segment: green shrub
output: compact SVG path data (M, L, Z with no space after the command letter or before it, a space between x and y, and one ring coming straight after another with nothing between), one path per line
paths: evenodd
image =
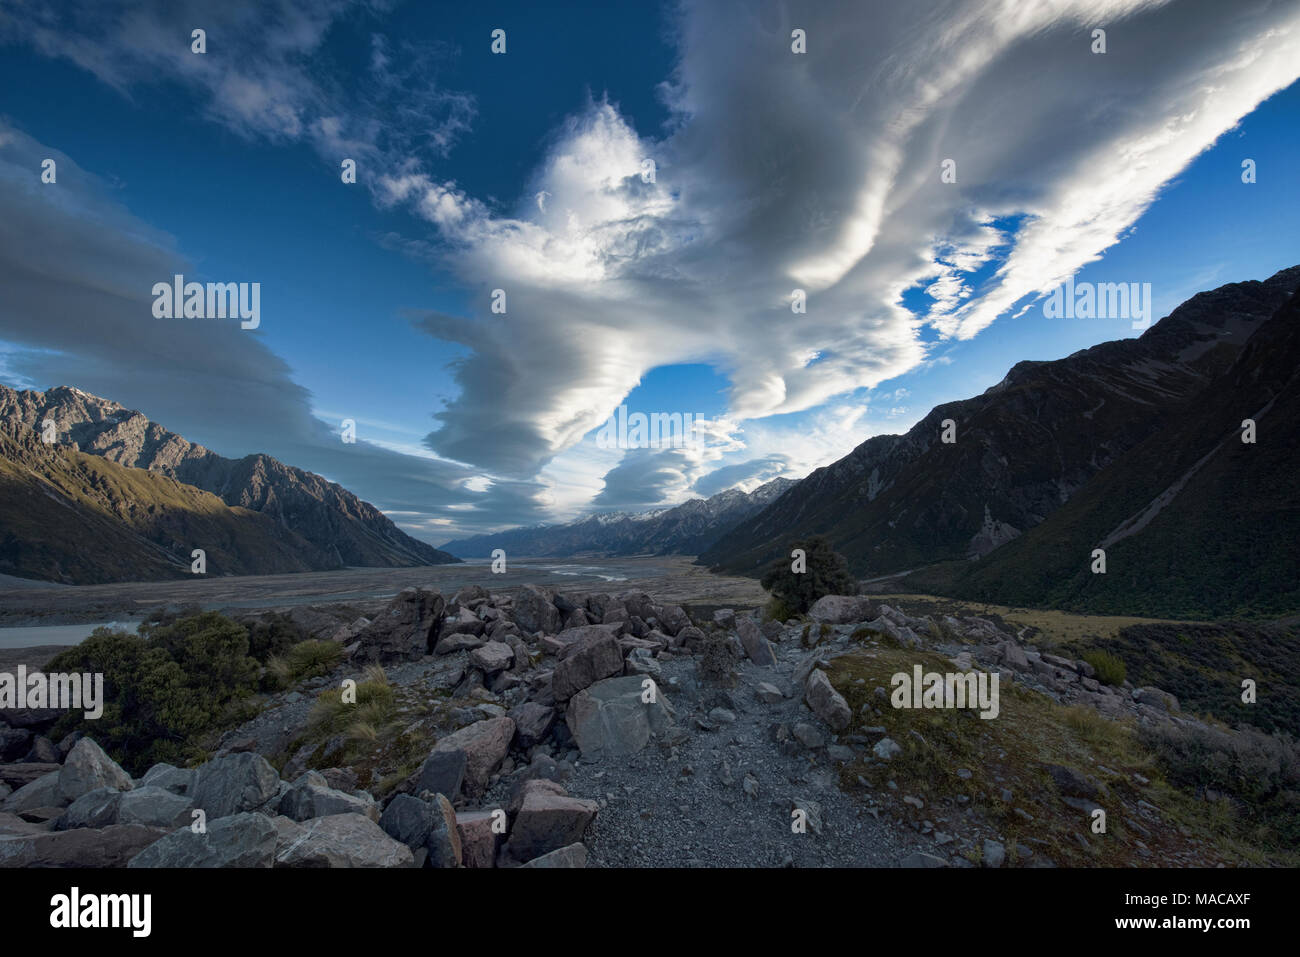
M61 718L54 731L57 737L78 729L89 735L135 776L161 761L183 764L201 755L200 737L214 728L232 725L249 715L247 699L255 690L260 665L248 655L248 632L238 624L213 611L185 617L157 616L140 625L140 635L100 628L79 645L58 655L46 666L48 671L102 673L104 677L104 709L101 718L88 721L79 710Z
M792 609L798 614L805 614L814 602L826 595L851 595L857 593L857 583L849 571L847 560L833 549L828 540L820 535L793 543L790 550L801 549L805 552L806 568L800 572L793 571L793 561L788 558L779 559L768 568L761 580L761 586L788 609Z
M1122 685L1126 679L1126 666L1122 659L1113 653L1097 649L1092 649L1083 654L1083 660L1094 668L1098 680L1107 685L1116 686Z

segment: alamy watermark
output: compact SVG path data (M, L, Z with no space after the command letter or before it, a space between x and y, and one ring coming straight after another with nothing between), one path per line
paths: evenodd
M924 672L920 664L914 666L912 674L904 672L895 673L891 678L892 693L891 702L894 708L937 709L979 709L981 719L995 719L999 712L999 673L973 672L952 673Z
M242 329L256 329L260 324L260 282L216 283L185 282L182 274L176 274L171 282L157 282L152 288L154 318L186 318L215 319L240 318Z
M698 425L706 419L702 413L628 413L626 405L620 405L616 411L599 430L596 437L596 447L625 449L646 448L698 448L702 442L696 432Z
M1067 318L1131 319L1133 330L1144 330L1150 326L1152 315L1151 283L1103 283L1081 282L1076 284L1072 277L1063 284L1056 286L1043 304L1043 316L1048 319Z
M26 665L19 664L16 673L0 672L0 710L33 708L40 709L83 710L85 719L95 720L103 715L103 673L58 673L28 672Z

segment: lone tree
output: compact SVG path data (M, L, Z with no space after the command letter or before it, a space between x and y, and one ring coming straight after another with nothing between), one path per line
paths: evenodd
M857 582L850 572L847 560L833 549L829 541L824 536L814 536L792 543L791 556L779 559L770 566L761 579L761 585L792 614L804 614L820 598L826 595L852 595L857 593ZM793 556L794 550L803 550L802 561Z

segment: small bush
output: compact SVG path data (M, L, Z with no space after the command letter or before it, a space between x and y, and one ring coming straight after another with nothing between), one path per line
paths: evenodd
M779 597L772 596L765 607L763 614L764 620L782 622L798 617L798 611Z
M701 645L701 654L697 661L697 670L701 680L730 687L735 681L734 666L736 662L734 647L728 635L724 633L712 633L705 638Z
M763 575L760 584L766 590L788 610L792 610L797 614L805 614L818 599L827 595L851 595L857 593L857 584L849 570L847 560L833 549L828 540L820 535L793 543L790 550L801 549L805 552L806 568L803 572L794 572L792 560L784 557L773 563Z
M1117 686L1122 685L1126 679L1126 666L1122 659L1113 653L1097 649L1093 649L1083 654L1083 660L1094 668L1098 680L1106 685Z

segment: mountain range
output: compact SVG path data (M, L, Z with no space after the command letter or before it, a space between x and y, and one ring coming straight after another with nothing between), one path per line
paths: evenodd
M733 488L704 499L693 499L678 506L646 513L616 512L590 516L570 523L526 527L450 541L440 547L462 558L487 558L496 547L519 557L564 557L581 555L600 557L679 554L697 555L734 525L770 503L794 485L794 480L777 478L747 493Z
M70 387L20 392L0 385L0 573L81 584L190 575L191 551L204 548L210 574L261 574L335 569L350 566L406 566L443 564L459 560L403 533L378 509L324 478L258 453L234 460L217 454L116 403ZM54 424L54 443L43 443L40 431L47 420Z
M1059 360L1017 363L1002 381L979 396L938 406L906 434L871 437L842 459L814 472L722 536L699 557L717 571L755 575L803 535L825 534L862 580L909 573L905 588L946 592L970 599L1140 614L1198 617L1290 612L1300 608L1300 590L1295 573L1300 514L1296 483L1300 326L1294 294L1300 283L1300 265L1260 281L1229 284L1193 297L1137 338L1102 343ZM1106 573L1092 572L1092 551L1107 550ZM1257 422L1257 443L1242 443L1243 421ZM956 441L941 441L945 419L955 424Z

